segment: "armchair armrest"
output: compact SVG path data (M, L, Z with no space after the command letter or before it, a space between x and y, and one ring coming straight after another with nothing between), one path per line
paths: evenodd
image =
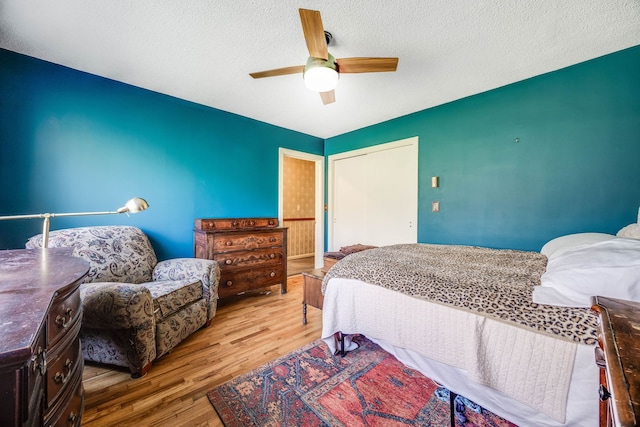
M220 271L218 263L213 260L194 258L178 258L159 262L155 267L153 273L153 281L162 280L181 280L185 279L200 280L203 286L203 294L208 306L208 319L211 320L214 316L217 308L218 290L220 275Z
M144 286L132 284L112 283L89 283L81 285L81 295L83 310L83 326L99 329L145 329L154 327L153 301L150 291Z

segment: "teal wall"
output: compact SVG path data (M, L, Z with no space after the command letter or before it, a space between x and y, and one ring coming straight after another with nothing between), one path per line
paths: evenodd
M116 209L131 197L139 196L148 200L151 209L133 216L117 215L51 219L51 229L99 224L128 224L140 227L149 235L160 259L193 255L193 219L199 217L278 216L278 148L282 147L322 155L324 140L240 116L202 106L0 49L0 215L53 212L107 211ZM40 232L42 222L38 220L0 221L0 249L23 248L27 237Z
M615 234L621 227L636 221L640 202L640 45L561 70L325 140L325 156L337 153L414 136L419 136L419 242L480 245L492 247L537 250L551 238L568 233L594 231ZM440 176L440 188L430 188L431 176ZM431 201L440 201L440 213L431 213Z
M322 141L314 137L98 77L0 49L0 215L31 213L112 210L134 195L146 198L152 207L147 211L130 217L123 215L52 219L52 229L97 224L133 224L148 232L160 258L192 255L192 219L200 217L250 216L277 216L278 147L328 155L414 136L419 136L419 242L470 244L536 250L552 237L573 232L592 231L614 233L623 226L636 221L640 198L640 45L578 65ZM0 221L0 249L22 247L29 236L40 232L40 220ZM431 189L430 176L440 176L441 188ZM430 213L432 200L441 201L440 213Z

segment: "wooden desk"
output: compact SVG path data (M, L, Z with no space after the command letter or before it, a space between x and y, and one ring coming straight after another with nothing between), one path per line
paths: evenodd
M0 347L0 426L80 426L84 395L82 384L83 360L78 336L82 319L79 285L88 272L89 264L80 258L72 256L69 248L0 251Z
M307 310L307 304L317 308L322 309L324 297L321 290L322 286L322 282L325 274L324 270L320 269L315 269L310 272L303 272L303 324L307 324L307 320L306 316Z
M599 321L598 331L600 347L596 349L596 361L601 368L600 383L601 390L600 421L600 426L615 426L619 427L636 426L640 424L640 303L597 296L593 298L593 310L599 314Z

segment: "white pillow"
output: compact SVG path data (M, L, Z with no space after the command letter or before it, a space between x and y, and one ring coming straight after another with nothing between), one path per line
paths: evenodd
M533 302L544 304L579 307L591 307L591 297L596 295L640 302L640 240L621 238L615 238L596 243L574 250L569 251L549 259L546 272L541 276L541 285L535 288L533 294Z
M617 235L618 237L629 238L640 239L640 224L635 223L637 224L631 224L625 227L618 231Z
M599 242L615 238L614 235L602 233L577 233L559 237L551 240L543 246L540 252L550 259L559 255L567 251L579 249L588 245Z

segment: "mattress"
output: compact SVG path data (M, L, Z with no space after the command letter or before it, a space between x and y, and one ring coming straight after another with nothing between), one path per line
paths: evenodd
M476 314L472 312L414 297L355 279L333 278L326 283L323 310L323 339L335 351L334 333L339 332L346 334L362 334L376 342L403 362L451 390L468 398L489 410L521 426L595 426L598 421L598 383L599 373L593 357L594 346L581 343L574 343Z

